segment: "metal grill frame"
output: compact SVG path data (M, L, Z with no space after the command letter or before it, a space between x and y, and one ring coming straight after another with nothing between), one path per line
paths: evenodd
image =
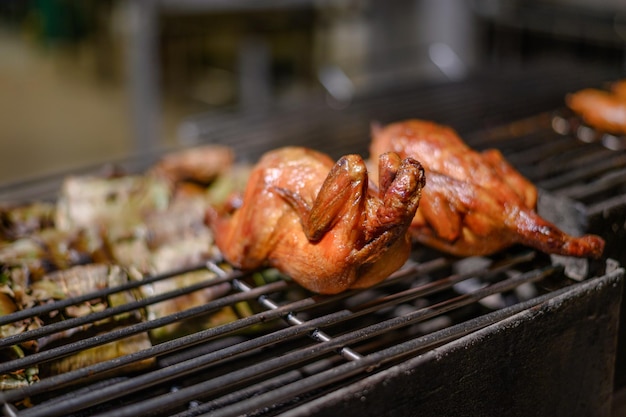
M233 293L202 306L189 309L160 319L142 322L103 335L81 340L0 365L0 372L7 372L48 361L87 348L218 309L245 300L256 300L267 309L249 317L154 346L150 349L60 375L47 378L29 387L0 393L5 406L5 415L24 417L66 415L126 397L130 394L192 375L215 364L299 337L311 338L316 343L288 351L277 358L268 358L183 388L131 404L122 403L114 411L115 415L138 416L179 409L178 415L196 415L210 411L212 415L237 415L243 412L254 414L258 409L269 409L335 384L350 386L353 377L361 378L375 373L485 328L532 308L537 308L567 290L576 291L568 287L488 314L363 355L354 351L350 346L479 302L487 296L512 290L524 283L536 282L549 276L562 275L562 266L552 265L520 273L467 294L462 294L368 326L333 337L321 329L376 311L450 289L460 282L480 276L487 277L510 271L517 265L531 262L537 255L533 252L525 252L484 269L446 276L397 293L391 292L385 297L372 299L352 308L336 308L337 304L356 295L361 291L351 291L333 296L310 296L281 306L271 300L271 294L287 290L293 283L282 280L254 288L244 282L245 275L238 271L227 273L211 263L199 267L216 272L216 277L206 284L174 291L77 319L71 319L49 328L45 327L1 340L3 347L46 334L115 315L210 285L231 284ZM113 380L105 384L92 381L92 376L144 359L174 352L207 342L245 328L281 318L290 326L236 344L191 358L120 381ZM455 261L439 257L422 263L411 263L378 286L379 290L402 280L414 280L423 275L452 267ZM145 282L133 282L121 286L43 306L48 311L145 284ZM17 412L10 404L21 399L46 394L59 390L59 395L34 407ZM333 312L306 320L299 319L298 314L325 304L333 305ZM598 280L595 285L619 285L624 270L617 268ZM3 317L2 324L22 319L29 314L42 314L37 310ZM198 401L212 391L221 396L206 402ZM176 276L172 273L149 278L150 282ZM95 383L95 388L75 391L86 382ZM180 411L185 404L195 404L187 412ZM241 387L242 381L252 381L254 385ZM324 359L328 355L339 355L335 360ZM278 368L284 371L273 375ZM582 286L594 285L586 282Z

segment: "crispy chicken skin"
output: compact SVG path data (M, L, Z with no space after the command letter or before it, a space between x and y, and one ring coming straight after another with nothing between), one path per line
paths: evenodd
M420 161L428 171L436 171L455 179L464 181L471 177L474 183L486 188L496 188L500 187L503 197L521 200L526 207L533 208L537 201L537 192L535 187L509 164L498 150L490 149L480 153L474 151L465 144L453 128L425 120L412 119L401 122L390 124L383 128L377 124L372 126L372 141L370 151L373 159L384 152L395 152L404 157L410 156L424 158Z
M599 130L616 134L626 134L626 81L623 80L612 83L610 91L591 88L583 89L567 95L565 99L566 104L570 109L576 113L589 125Z
M212 209L208 215L208 222L214 231L216 243L227 261L242 269L251 269L267 266L274 267L291 277L302 286L315 292L328 294L337 293L350 288L364 288L378 283L404 264L410 254L411 244L407 229L416 212L425 180L424 171L419 162L411 158L401 160L396 154L386 153L379 157L380 178L384 180L378 190L368 185L368 175L364 160L359 155L346 155L335 163L327 156L316 151L299 147L285 147L266 153L253 170L242 198L232 210Z
M517 243L523 244L547 253L581 257L601 257L605 241L596 236L571 237L539 216L535 210L537 195L536 188L510 165L497 150L489 150L479 153L466 146L453 129L427 121L417 120L408 120L372 129L371 158L377 158L381 153L391 151L396 153L402 158L412 157L420 160L426 171L427 183L423 191L420 205L410 229L414 239L427 245L457 256L488 255Z

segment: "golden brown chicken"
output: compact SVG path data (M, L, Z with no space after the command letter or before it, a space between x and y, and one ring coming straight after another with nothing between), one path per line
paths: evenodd
M583 89L574 93L568 94L565 99L567 106L576 113L590 126L602 131L617 134L626 134L626 80L614 82L611 86L610 91L591 88Z
M385 152L395 152L403 158L412 157L420 160L426 171L427 181L418 210L411 226L411 232L415 239L427 245L458 256L488 255L517 243L532 247L547 253L581 257L600 257L605 243L597 236L572 237L539 216L535 210L537 195L536 188L509 164L497 150L489 150L479 153L468 147L453 129L424 120L409 120L382 127L374 127L370 152L373 159Z
M368 174L363 159L356 155L346 155L335 163L326 155L302 147L286 147L265 154L252 172L242 199L233 213L210 211L208 220L215 234L216 243L227 261L240 268L248 270L270 265L290 276L303 287L319 293L337 293L350 288L364 288L378 283L404 264L410 254L411 244L407 231L417 209L424 181L424 170L416 160L409 158L402 160L395 154L384 153L379 159L379 174L382 181L378 191L368 186Z

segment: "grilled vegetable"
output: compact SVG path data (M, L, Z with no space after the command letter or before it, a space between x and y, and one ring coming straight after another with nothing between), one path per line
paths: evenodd
M6 374L0 375L0 390L14 389L29 385L39 379L39 371L38 367L34 366L29 368ZM0 317L14 312L18 309L15 299L15 295L4 278L0 284ZM39 326L38 320L26 320L21 322L17 323L0 326L0 338L18 334L28 329L34 328ZM26 349L32 348L32 344L27 343L24 347L15 345L7 348L0 349L0 361L7 361L24 357Z
M107 239L111 241L132 237L143 221L143 216L150 212L165 210L170 202L171 194L169 186L164 182L148 176L124 176L119 178L71 177L66 179L63 184L57 207L55 223L60 230L74 230L78 229L95 230L106 235Z
M243 180L229 181L220 177L231 170L233 156L230 148L210 146L166 156L144 175L72 176L63 182L57 204L45 203L0 207L0 315L122 284L130 279L139 280L148 275L194 266L219 256L211 231L204 222L208 205L238 187ZM242 314L251 314L250 308L245 303L233 308L225 308L217 312L97 347L43 365L1 376L0 385L3 390L31 384L42 375L56 374L144 349L157 342L238 318ZM64 344L77 339L110 331L130 323L160 317L203 304L231 290L229 285L209 286L205 289L145 307L146 308L32 340L0 351L0 357L6 360ZM80 317L114 306L215 279L214 273L203 270L144 285L135 290L115 293L105 298L92 300L44 315L0 327L0 336L20 333L45 325L74 317ZM153 360L139 363L139 368L150 366ZM213 183L219 184L219 190L211 189Z
M40 202L36 202L31 204L17 205L8 205L0 206L0 242L4 241L9 242L32 234L47 228L53 227L54 223L55 205L51 203Z
M49 274L24 288L5 283L2 298L3 311L10 312L46 303L50 301L83 295L99 289L120 285L128 281L128 276L120 267L97 264L78 266ZM67 307L61 311L55 311L50 314L25 320L21 322L5 325L0 328L4 336L10 334L18 334L27 330L68 318L84 316L92 312L99 311L136 300L141 294L125 291L112 294L105 299L97 299ZM122 354L144 349L151 344L146 333L82 352L45 365L45 374L54 374L90 364L114 358ZM143 320L144 316L143 311L136 311L61 332L57 332L50 336L45 336L13 349L20 349L22 353L29 351L38 351L65 343L86 333L92 335L111 330L118 327ZM151 362L143 362L139 366L146 366Z

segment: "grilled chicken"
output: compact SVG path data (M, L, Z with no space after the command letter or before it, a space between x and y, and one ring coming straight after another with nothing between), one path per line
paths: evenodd
M154 165L150 171L151 175L169 180L172 183L179 183L185 181L203 184L209 184L221 175L225 174L229 170L233 164L234 158L234 152L230 147L218 145L205 145L180 151L165 155Z
M422 193L421 203L410 228L412 236L419 242L457 256L488 255L518 243L535 248L546 253L570 256L599 258L602 254L604 242L600 237L589 235L578 237L570 236L539 216L535 210L537 195L536 188L510 165L497 150L489 150L479 153L468 147L453 129L427 121L417 120L408 120L373 129L373 138L370 150L373 159L385 152L394 152L403 158L412 157L420 160L426 171L427 183Z
M412 158L401 159L395 154L382 154L379 159L379 175L382 180L378 191L369 187L365 163L359 155L346 155L335 163L326 155L302 147L285 147L265 154L253 170L240 204L231 212L214 209L209 212L208 221L214 231L216 243L227 260L237 267L248 270L266 266L274 267L288 275L305 288L320 293L333 294L352 288L364 288L378 283L404 264L409 255L411 244L407 231L417 209L424 181L424 172L420 164Z
M574 93L566 95L566 104L571 110L580 115L587 124L599 130L616 134L626 134L626 80L613 83L609 91L591 88L583 89Z
M622 79L614 82L611 84L610 89L612 93L623 100L626 100L626 79Z

